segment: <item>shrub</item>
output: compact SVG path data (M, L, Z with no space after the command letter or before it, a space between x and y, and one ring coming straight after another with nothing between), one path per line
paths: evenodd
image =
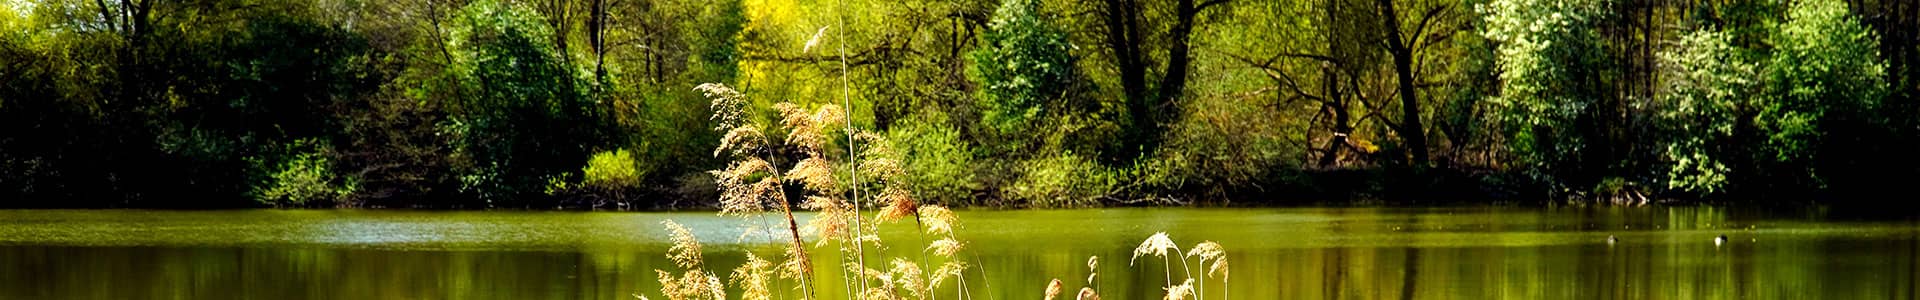
M271 166L265 180L253 188L255 201L276 206L301 206L340 201L357 190L358 185L355 177L335 175L331 160L323 154L327 148L323 145L315 145L312 140L302 139L288 145L289 150L300 151ZM257 165L267 164L264 159L251 159Z
M1010 198L1026 200L1032 207L1085 207L1098 205L1097 197L1106 196L1117 183L1115 172L1102 166L1088 158L1069 152L1061 154L1026 161L1021 163L1025 173L1008 187L1007 193Z
M646 173L638 164L629 150L623 149L595 153L588 161L587 166L582 169L583 179L582 183L586 186L607 189L622 189L636 187Z
M935 203L952 204L970 200L972 192L979 188L974 176L975 172L971 165L975 162L972 146L961 135L958 129L948 124L943 116L931 116L923 114L899 121L888 133L888 140L892 142L893 160L904 163L904 180L919 197Z

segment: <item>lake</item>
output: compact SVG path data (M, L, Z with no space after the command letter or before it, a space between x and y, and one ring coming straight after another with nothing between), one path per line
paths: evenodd
M1920 223L1910 217L1855 218L1813 209L1786 212L1695 207L1615 208L1469 208L1128 209L961 211L958 237L967 243L960 256L975 266L964 275L972 299L1039 299L1053 277L1066 282L1067 297L1087 283L1087 257L1101 257L1093 285L1105 299L1159 299L1166 282L1185 279L1181 261L1144 256L1129 267L1130 252L1150 235L1165 231L1183 251L1202 241L1216 241L1227 249L1230 273L1226 283L1213 276L1204 281L1204 299L1913 299L1920 296ZM670 243L662 220L685 223L703 243L708 270L723 274L742 263L745 251L778 258L782 241L741 231L767 220L716 216L709 212L656 213L357 210L240 210L202 211L96 210L0 210L0 299L632 299L635 293L662 300L654 269L678 270L665 255ZM925 243L911 222L884 225L885 250L868 253L869 266L884 267L883 256L921 260ZM821 278L813 291L817 299L846 299L835 265L844 259L832 244L810 249ZM793 283L780 281L781 300L801 298ZM933 296L956 300L962 292L950 282ZM1190 259L1194 277L1206 271Z

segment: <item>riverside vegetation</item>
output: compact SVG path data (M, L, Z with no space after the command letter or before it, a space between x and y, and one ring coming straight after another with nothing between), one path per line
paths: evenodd
M765 135L763 127L741 117L748 114L745 95L725 85L709 83L697 86L710 100L717 131L726 132L715 154L733 159L724 170L711 171L717 179L722 206L719 215L741 217L742 238L761 232L771 240L787 239L777 264L747 250L744 263L731 271L724 281L704 264L701 244L689 229L671 220L662 222L673 241L666 255L681 271L656 270L663 298L675 300L704 299L725 300L729 289L741 292L739 299L770 300L789 284L810 300L819 288L840 288L849 299L939 299L944 288L953 290L953 299L972 299L966 277L988 275L983 268L974 268L961 253L966 245L955 232L960 226L953 213L941 205L922 205L903 187L901 163L885 156L890 145L888 139L847 126L842 108L829 103L810 110L785 102L775 105L785 137ZM1130 266L1143 257L1159 257L1166 277L1165 299L1204 299L1206 278L1216 278L1225 286L1229 275L1226 253L1220 244L1207 240L1184 251L1165 232L1152 235L1134 250ZM882 237L880 225L911 220L920 245L908 246L919 255L888 257L877 251L911 237ZM824 287L807 251L832 245L841 259L837 263L841 287ZM1098 272L1098 256L1087 259L1088 277L1074 299L1100 299L1094 286ZM798 206L816 213L801 226L787 195L788 184L799 185L806 200ZM825 147L836 130L849 138L847 148ZM1045 292L1045 299L1059 299L1063 283L1055 278ZM1179 284L1173 284L1171 259L1178 259L1185 279ZM1205 277L1194 278L1188 259L1204 266ZM778 162L786 155L799 156L783 173ZM862 207L876 207L871 218L861 214ZM785 145L799 153L779 153L777 145ZM767 222L766 214L777 214L782 222ZM634 294L637 299L649 299L646 294Z
M815 196L907 197L941 206L1040 207L1328 202L1417 203L1472 201L1643 204L1664 201L1787 202L1888 205L1868 197L1920 176L1920 67L1920 3L1897 0L1176 0L964 0L844 1L748 0L433 0L429 1L285 0L0 0L0 207L358 207L655 209L728 207L727 201L768 201L714 193L742 185L771 189L775 204L856 210ZM848 177L869 162L891 168L865 181L822 190L813 182L765 185L765 173L796 179ZM715 107L691 86L712 82L737 88L738 103ZM709 117L734 106L739 115Z

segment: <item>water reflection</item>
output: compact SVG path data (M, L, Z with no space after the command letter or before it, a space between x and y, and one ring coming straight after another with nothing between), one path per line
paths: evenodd
M985 267L969 273L970 291L978 299L1034 299L1054 277L1075 288L1085 285L1087 255L1102 256L1096 288L1108 299L1156 299L1169 272L1178 282L1184 272L1147 259L1128 267L1129 250L1153 231L1168 231L1183 248L1208 239L1226 245L1233 268L1231 283L1207 280L1208 299L1220 299L1223 284L1235 299L1906 299L1920 296L1920 227L1908 220L1861 221L1822 215L1746 213L1707 208L1563 209L1437 209L1136 210L964 212L961 238L969 240L970 260ZM671 218L694 228L709 245L708 268L722 270L741 264L743 250L771 255L778 249L759 239L739 240L738 221L704 214L357 212L228 211L224 212L62 211L0 211L0 299L613 299L643 292L659 299L653 268L671 269L658 221ZM892 239L888 255L912 257L921 241ZM826 272L817 298L841 299L834 272ZM817 263L836 263L843 258L819 248ZM897 225L887 234L911 236L909 225ZM1710 240L1721 233L1730 236L1727 245L1715 246ZM935 291L949 300L957 290ZM1609 234L1621 238L1615 245L1604 242Z

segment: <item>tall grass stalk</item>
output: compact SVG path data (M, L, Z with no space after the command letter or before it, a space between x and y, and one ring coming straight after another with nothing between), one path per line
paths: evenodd
M853 108L850 101L850 84L846 54L846 34L845 15L847 11L845 0L841 0L837 2L840 7L837 17L840 27L835 29L839 32L838 45L841 72L842 94L843 106L849 110ZM848 165L853 187L851 197L853 203L854 219L854 245L858 263L862 269L866 267L864 252L864 245L858 240L859 234L864 228L860 217L861 213L861 208L859 188L859 173L855 164ZM855 152L854 130L850 117L845 119L845 131L848 136L848 153L851 157ZM860 282L860 291L869 289L864 278Z

